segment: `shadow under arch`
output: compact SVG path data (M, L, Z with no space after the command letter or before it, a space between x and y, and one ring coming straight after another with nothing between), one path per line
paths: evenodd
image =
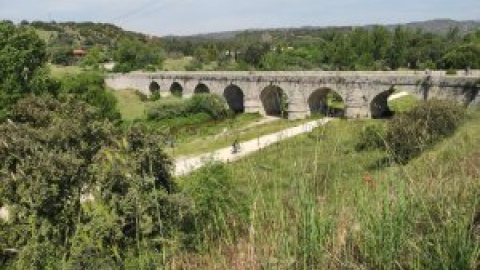
M170 92L173 96L182 97L183 93L183 88L180 83L176 82L173 82L170 87Z
M370 103L370 108L371 118L376 119L381 119L390 118L394 115L394 111L391 110L389 106L388 101L389 96L393 94L395 91L394 87L389 89L378 94L374 97Z
M232 84L225 88L223 95L230 109L236 114L243 113L245 112L244 101L244 94L241 88L236 85Z
M345 115L345 104L343 99L341 95L337 92L329 88L321 88L312 92L308 99L308 104L311 115L319 114L327 116L342 117Z
M210 89L204 84L203 83L199 83L195 88L194 90L194 94L206 94L210 93Z
M149 90L150 94L154 94L159 92L160 91L160 87L158 83L154 81L152 81L149 86Z
M277 86L272 85L264 88L260 95L261 102L265 111L266 115L271 116L275 116L284 118L288 118L288 97L285 92L281 88Z

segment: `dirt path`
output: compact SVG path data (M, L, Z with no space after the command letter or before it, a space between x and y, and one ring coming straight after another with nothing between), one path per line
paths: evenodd
M203 166L208 162L213 160L222 162L233 161L239 159L279 141L305 133L310 132L317 127L325 124L331 120L331 118L325 118L320 120L311 121L295 127L286 129L282 131L267 135L262 136L256 139L240 143L241 151L235 154L231 153L231 147L224 148L211 152L191 157L180 157L175 160L175 164L174 175L178 176L185 175Z

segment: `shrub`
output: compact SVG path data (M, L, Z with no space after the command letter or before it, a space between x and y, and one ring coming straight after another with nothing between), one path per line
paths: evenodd
M441 139L447 136L452 135L460 124L465 112L464 108L460 105L454 102L450 101L430 100L420 104L415 107L410 111L396 116L390 121L387 129L386 140L388 146L394 158L399 162L404 163L420 154L427 148L431 146Z
M220 96L213 94L198 94L187 100L175 99L156 103L147 110L147 118L150 120L155 120L159 121L182 117L187 117L198 114L205 114L209 115L211 119L217 120L226 118L229 114L229 110L227 109L225 100Z
M158 250L163 247L153 239L168 239L182 224L188 213L188 205L182 202L182 198L174 194L176 187L170 174L171 161L161 147L162 136L141 126L133 126L124 131L102 117L100 110L72 97L65 103L49 98L40 98L32 96L22 100L13 107L11 121L0 125L0 193L1 203L11 209L9 222L0 225L0 254L6 249L18 250L18 254L12 259L19 265L18 269L52 269L46 257L65 258L79 269L90 268L103 268L111 265L112 259L121 260L128 250L138 252L137 247L140 242L153 246ZM95 200L90 202L82 202L83 195L92 195Z
M384 126L380 124L372 124L364 126L360 134L359 139L356 146L357 151L367 150L384 149L385 147L385 138L386 132Z
M190 113L201 113L203 112L209 114L212 118L217 120L226 118L228 115L228 110L226 106L225 100L221 97L217 95L213 94L199 94L193 96L189 102L187 111Z
M188 115L188 105L187 100L174 99L172 100L167 100L155 103L147 109L147 119L160 121L162 120L171 119Z
M161 99L160 91L154 91L149 98L150 101L157 101Z
M81 100L99 109L102 116L111 120L115 120L120 118L120 114L117 105L117 100L115 96L112 92L105 90L103 77L99 74L94 72L88 72L86 73L81 73L77 75L70 75L65 77L61 82L61 92L60 99L65 100L66 96L73 96L77 99Z
M135 90L135 95L137 95L142 102L145 102L149 100L149 99L148 95L147 95L142 92L138 90Z

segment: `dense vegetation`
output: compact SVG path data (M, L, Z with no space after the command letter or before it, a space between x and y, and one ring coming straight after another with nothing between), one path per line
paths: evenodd
M309 134L277 144L234 164L226 165L214 164L182 179L174 179L171 174L172 162L163 147L166 137L152 122L173 126L186 119L190 121L201 115L201 121L224 119L229 113L222 98L214 95L200 94L188 100L175 99L152 101L147 121L121 123L115 96L103 88L101 76L95 73L85 73L56 80L48 73L46 45L25 23L21 26L3 22L0 26L0 62L0 203L0 269L343 269L478 269L480 265L479 161L480 127L478 112L466 112L456 103L433 101L419 104L410 111L398 113L391 122L338 120ZM342 35L331 32L333 40L372 36L382 41L370 48L372 57L377 53L385 55L372 63L402 67L402 42L392 42L399 36L412 34L399 28L392 33L377 27L370 30L355 30ZM262 68L268 54L286 54L299 48L271 50L276 38L264 37L264 42L247 49L249 55L235 54L239 64L247 68ZM477 33L461 38L453 45L477 40ZM353 39L338 48L347 53L353 46ZM391 37L392 44L385 47L381 37ZM310 50L297 58L309 60Z
M67 22L62 23L34 21L32 22L22 21L20 26L33 29L40 35L47 45L47 54L50 62L54 64L63 65L77 65L88 68L97 68L102 64L113 61L118 63L116 71L123 72L139 69L148 69L153 70L161 67L164 57L158 38L152 38L146 35L138 33L126 31L116 26L110 24L94 23L87 22L83 23ZM83 49L86 53L85 57L74 54L74 49Z
M150 107L147 113L147 119L160 121L169 119L173 119L183 117L187 117L201 114L206 115L209 119L216 120L224 119L231 113L227 107L223 98L215 94L198 94L200 95L195 95L191 98L186 100L178 99L172 99L168 102L162 102Z
M362 128L381 123L377 121L336 121L316 130L311 134L283 142L236 163L231 165L217 165L205 168L182 179L181 184L186 188L199 178L212 179L222 167L225 172L230 192L224 192L225 200L235 198L228 209L215 214L215 226L223 231L211 232L205 227L204 253L184 253L175 263L181 269L425 269L477 269L480 265L479 221L480 217L478 195L479 190L478 151L480 124L477 111L449 140L436 140L437 146L422 148L425 152L405 165L395 164L395 156L377 147L368 150L356 151ZM245 203L248 207L248 218L246 221L243 207ZM451 113L447 112L439 119L437 113L430 115L438 120ZM230 224L241 224L233 229ZM444 106L439 104L426 107ZM217 179L218 186L223 184ZM214 237L222 234L220 239Z
M311 70L384 70L404 68L417 69L451 69L480 68L480 31L478 25L471 22L459 23L447 21L433 21L425 23L426 27L415 25L391 27L377 26L357 27L316 28L240 31L217 36L211 35L192 37L170 37L156 38L126 31L110 24L38 22L21 22L24 27L28 26L36 30L48 44L49 59L53 63L64 65L75 64L87 67L96 67L100 64L109 61L118 62L117 71L129 71L137 69L152 70L166 68L161 66L165 59L182 61L188 59L181 67L175 65L173 69L200 70ZM80 59L73 56L73 49L84 48L87 52L87 56Z
M465 33L454 27L444 34L438 34L420 30L414 30L399 26L392 30L382 26L365 27L354 28L293 29L256 31L248 31L237 33L228 38L222 39L198 38L164 38L163 42L166 51L171 55L194 56L199 63L192 67L201 70L202 64L215 61L219 70L225 69L242 70L248 69L271 70L309 70L313 69L324 70L384 70L404 68L417 69L450 69L479 68L480 31Z

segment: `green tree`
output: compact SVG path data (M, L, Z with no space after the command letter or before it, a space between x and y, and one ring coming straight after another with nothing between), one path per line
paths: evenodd
M91 72L85 72L74 76L72 75L68 75L63 78L61 82L61 94L58 98L64 99L68 99L69 96L73 96L77 99L81 100L97 108L102 116L111 120L115 120L120 119L120 114L117 105L117 100L113 93L105 89L103 76L97 73Z
M461 45L453 49L444 55L440 61L442 67L449 69L463 69L468 67L476 69L480 68L480 44L476 45L477 44L467 44L465 45Z
M88 50L87 53L80 63L80 65L86 67L86 66L91 67L98 68L100 64L105 62L105 58L104 54L102 50L99 46L94 46Z
M258 67L260 63L262 58L269 50L269 46L265 44L252 44L247 47L247 48L244 54L243 60L248 64L254 67Z
M18 254L8 261L17 269L68 269L80 269L82 265L93 267L107 266L118 270L130 250L138 254L138 248L144 244L160 249L162 245L156 245L154 239L168 239L174 229L181 228L181 220L187 211L178 211L182 204L172 194L176 187L170 175L171 162L160 146L163 137L144 128L135 126L123 131L104 118L99 110L74 98L62 103L54 99L29 96L14 106L11 121L0 125L0 202L0 206L8 205L9 217L8 221L0 220L0 253L6 249L16 250ZM92 195L94 201L85 200Z
M139 41L135 40L124 40L119 43L118 47L114 53L114 59L116 63L115 69L116 71L125 72L142 69L154 70L161 67L165 57L162 49L153 45L145 44Z
M387 61L391 69L396 69L405 66L406 62L407 46L408 42L406 32L399 26L395 28L392 43L388 51L388 57Z
M26 95L30 93L40 94L49 92L54 93L58 90L58 84L49 77L49 73L46 69L45 65L47 58L45 43L36 35L34 31L27 27L17 27L11 23L7 22L0 22L0 90L0 121L6 118L13 104ZM40 84L36 83L43 82Z
M374 48L373 51L373 56L375 61L380 61L385 60L389 46L390 42L391 36L387 29L385 27L379 26L375 26L372 31L371 36L372 34L372 40Z
M54 64L66 66L71 64L72 62L73 64L73 48L68 46L67 47L63 46L62 47L52 48L51 47L48 51L50 62Z

